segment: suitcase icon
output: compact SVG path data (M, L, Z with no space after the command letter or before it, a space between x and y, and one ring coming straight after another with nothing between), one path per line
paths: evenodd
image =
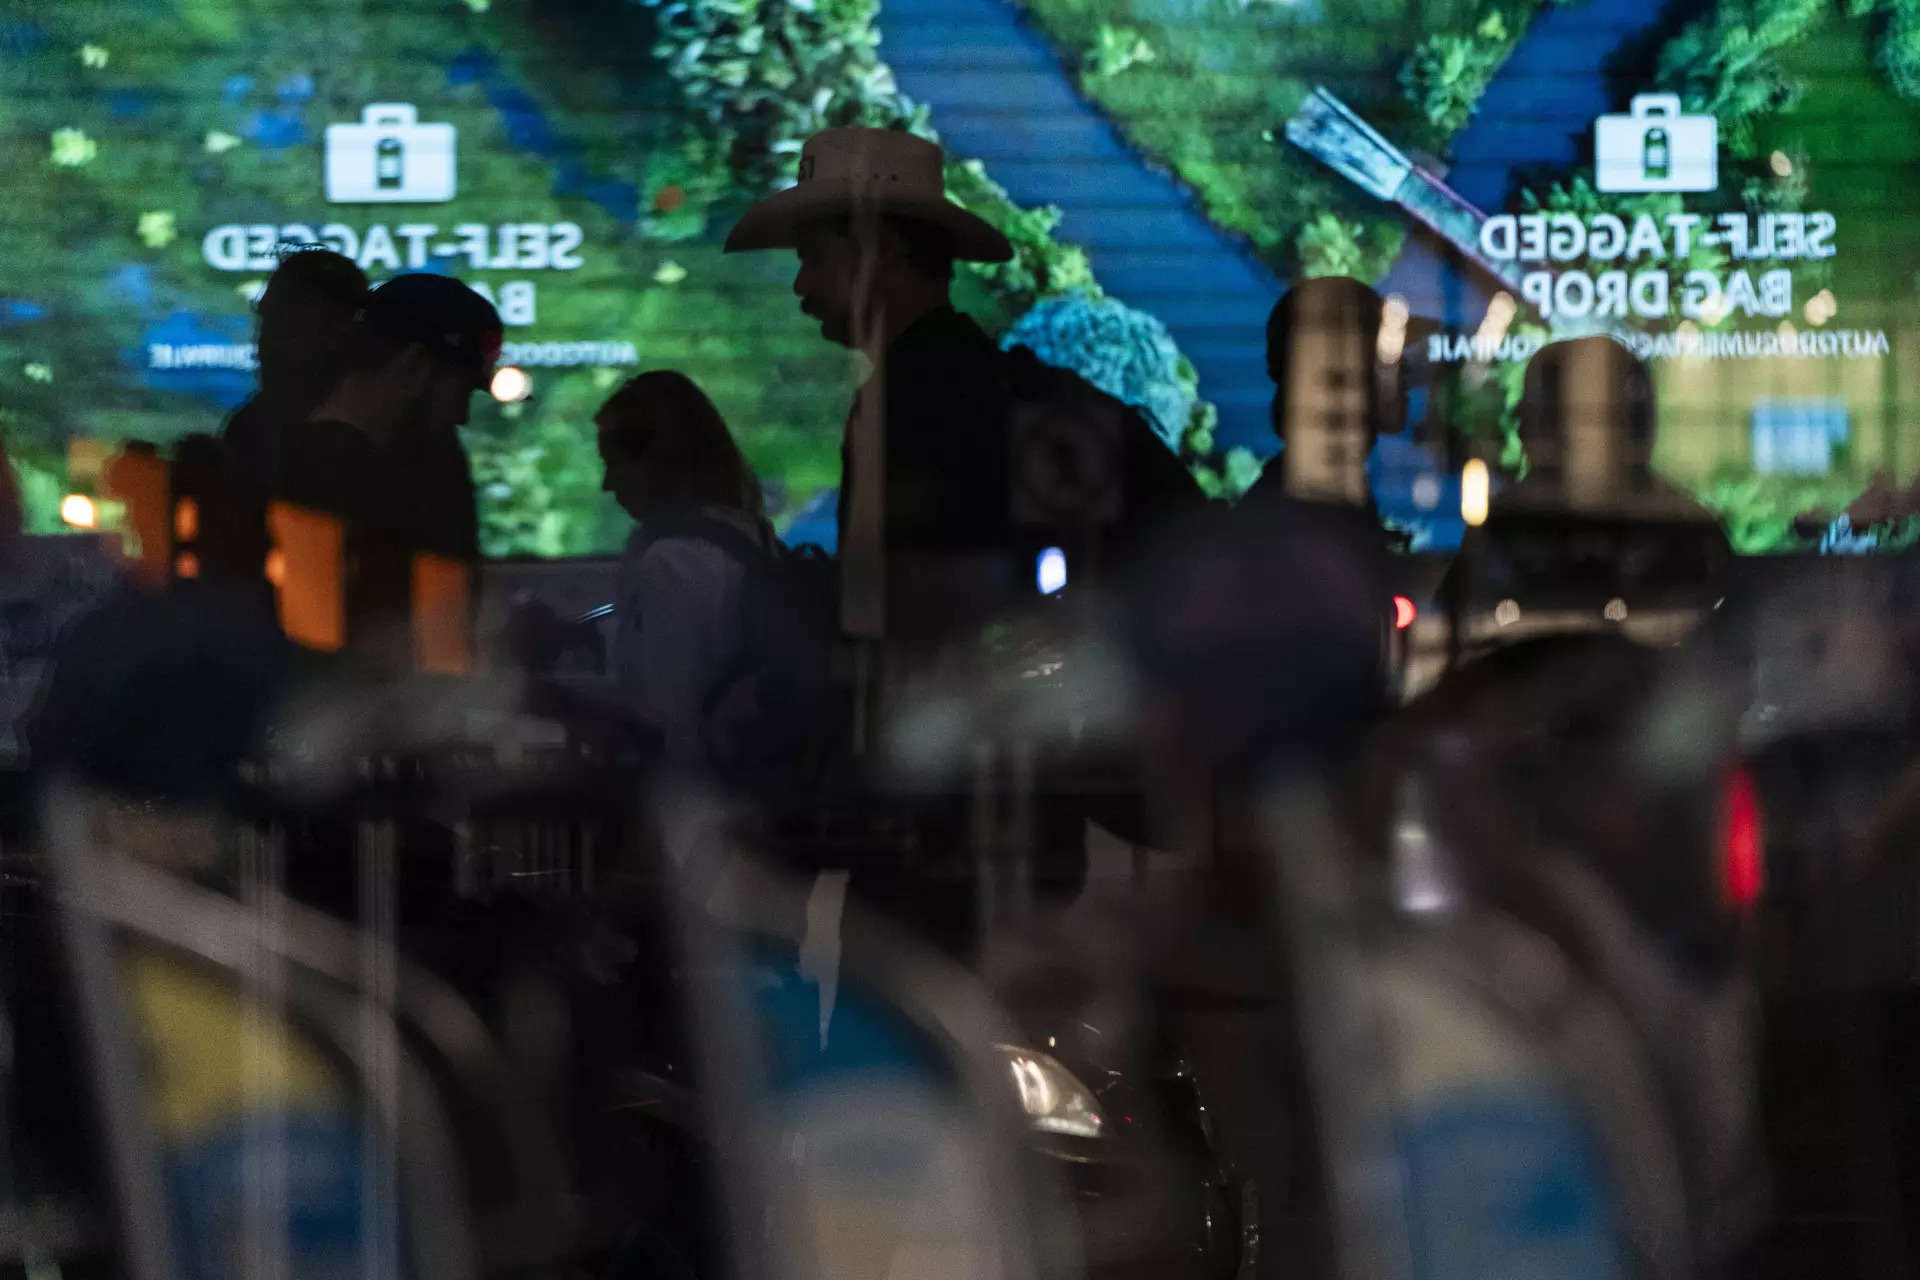
M410 104L387 103L366 105L360 122L329 125L325 131L325 180L327 200L334 203L416 203L449 201L455 195L455 127L445 123L418 123L416 108Z
M1717 120L1713 115L1682 115L1677 94L1645 94L1633 96L1629 114L1604 114L1595 120L1595 189L1605 192L1709 191L1717 187Z

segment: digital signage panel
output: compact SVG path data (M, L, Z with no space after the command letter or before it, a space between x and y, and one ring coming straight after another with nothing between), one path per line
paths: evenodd
M785 529L829 540L840 430L860 369L796 310L786 255L722 256L719 245L740 208L791 179L799 140L831 123L906 123L949 148L949 192L1015 240L1013 263L961 271L957 301L990 328L1137 404L1216 492L1243 489L1273 452L1262 336L1266 311L1291 282L1312 275L1354 275L1399 301L1406 416L1370 463L1376 501L1422 547L1456 538L1461 449L1516 477L1525 465L1510 412L1528 356L1554 337L1607 332L1650 361L1661 398L1654 469L1721 517L1737 550L1858 549L1909 542L1914 531L1920 232L1920 3L1915 0L1357 0L579 0L15 0L0 16L0 160L10 177L0 219L0 425L35 528L58 528L61 502L118 442L213 430L254 384L251 305L287 243L321 243L353 258L377 281L408 270L457 274L496 302L522 396L478 403L468 431L488 552L560 556L616 548L625 522L600 491L591 415L621 379L648 367L684 369L713 395L741 440Z

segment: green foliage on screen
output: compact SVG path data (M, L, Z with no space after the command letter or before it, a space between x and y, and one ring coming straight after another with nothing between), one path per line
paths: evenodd
M1425 126L1424 141L1429 145L1443 147L1472 117L1489 82L1511 52L1513 40L1502 14L1494 9L1470 33L1441 32L1429 36L1417 46L1399 72L1399 84Z
M1880 37L1876 60L1892 89L1906 99L1920 100L1920 4L1913 0L1888 0L1880 6L1885 16L1885 25Z
M532 368L533 398L512 406L478 396L465 438L474 465L487 553L571 554L617 548L627 521L602 492L592 415L619 381L643 368L678 367L704 386L724 414L782 517L838 481L838 440L857 370L793 305L790 254L722 256L718 242L744 205L789 179L801 140L819 127L849 122L931 131L925 112L900 94L879 54L874 0L703 0L563 6L317 0L295 7L236 0L161 0L148 4L18 0L6 14L14 47L0 61L0 98L12 111L0 148L12 185L0 222L11 249L0 269L0 298L33 308L32 320L0 326L0 427L23 475L34 527L55 528L69 440L145 438L163 445L190 431L217 431L221 412L213 392L146 378L143 342L169 316L205 317L229 344L250 337L249 302L266 272L221 273L202 260L201 236L230 223L578 222L583 231L581 268L539 276L537 322L507 339L631 341L639 361L631 367ZM408 102L459 131L459 194L450 206L327 206L320 189L320 135L372 102ZM1016 260L962 271L956 300L998 333L1048 294L1097 288L1082 251L1054 240L1055 210L1018 208L978 163L955 158L947 173L951 195L1010 236ZM512 272L467 271L461 277L496 286ZM271 128L299 139L276 146ZM529 103L535 125L512 114ZM235 371L223 396L245 385Z
M1354 108L1393 137L1411 127L1415 117L1392 83L1392 70L1408 56L1424 31L1467 19L1474 11L1454 0L1427 6L1408 0L1349 0L1341 4L1237 2L1198 6L1190 0L1020 0L1072 66L1078 67L1081 91L1115 119L1131 143L1194 190L1211 222L1242 235L1281 276L1293 275L1303 259L1319 262L1326 254L1298 245L1303 231L1328 211L1351 240L1360 278L1377 280L1398 253L1404 230L1399 220L1275 138L1275 131L1319 80L1336 83Z
M1390 267L1405 242L1405 227L1399 223L1362 219L1348 220L1331 211L1322 211L1300 229L1294 245L1300 277L1347 276L1369 281L1377 279Z
M1792 108L1805 93L1805 81L1785 69L1776 55L1811 32L1832 10L1826 0L1720 0L1709 14L1687 25L1660 53L1655 74L1659 82L1680 92L1686 110L1711 113L1718 119L1722 143L1737 156L1751 156L1755 151L1755 125L1761 118Z
M1165 325L1151 315L1111 299L1077 291L1039 303L1006 333L1004 344L1026 346L1047 363L1074 370L1094 386L1123 401L1142 408L1168 447L1177 449L1194 422L1199 408L1194 371L1181 357Z
M1844 476L1811 477L1728 472L1710 481L1697 497L1720 518L1734 552L1741 554L1764 554L1801 549L1806 540L1794 531L1794 520L1810 512L1836 512L1844 509L1860 490L1860 483Z

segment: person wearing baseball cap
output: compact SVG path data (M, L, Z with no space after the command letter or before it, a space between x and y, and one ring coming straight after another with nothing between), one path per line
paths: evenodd
M359 579L348 584L348 612L386 626L407 617L412 555L423 552L470 564L479 558L477 517L470 465L456 429L467 422L471 396L489 385L502 344L502 321L491 303L457 280L428 273L397 276L370 292L355 318L344 374L306 420L290 430L273 496L291 504L335 517L347 530Z
M945 196L943 152L936 144L901 130L839 127L814 135L801 148L796 183L749 208L726 239L727 252L792 249L800 260L793 286L803 312L818 322L826 339L867 353L873 370L857 396L843 438L839 531L842 629L857 639L902 638L908 629L950 630L957 618L932 619L901 597L915 582L933 587L937 575L907 571L902 551L931 552L955 561L1008 543L1009 454L1005 426L1010 405L997 344L971 319L954 309L950 290L956 261L1007 262L1014 251L1003 233ZM949 603L963 598L950 574L937 588Z
M345 373L296 432L275 496L341 518L351 525L400 537L419 548L470 560L478 556L477 525L469 466L456 429L467 422L471 395L489 384L501 346L502 324L493 306L460 281L430 273L398 276L370 292L355 318Z

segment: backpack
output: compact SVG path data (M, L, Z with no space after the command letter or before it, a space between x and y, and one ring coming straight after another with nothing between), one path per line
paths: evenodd
M715 768L742 781L796 783L816 774L840 741L844 707L833 677L838 628L833 560L818 546L769 543L727 520L694 510L653 517L645 525L646 545L667 537L692 537L719 548L744 569L740 603L741 642L735 659L703 695L702 706L710 730L709 757Z
M1003 380L1012 400L1009 418L1010 516L1016 528L1052 536L1062 546L1101 573L1133 559L1153 529L1208 509L1207 498L1174 450L1170 449L1140 409L1100 389L1073 370L1047 364L1029 348L1019 345L1003 353Z

